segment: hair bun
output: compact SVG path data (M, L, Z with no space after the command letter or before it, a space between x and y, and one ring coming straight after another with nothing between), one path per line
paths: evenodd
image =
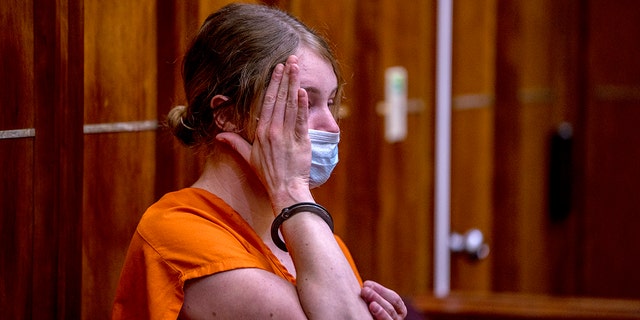
M192 146L195 144L194 133L194 128L188 126L185 122L185 117L187 113L187 107L183 105L177 105L168 112L167 119L167 125L173 135L177 137L181 142L187 146Z

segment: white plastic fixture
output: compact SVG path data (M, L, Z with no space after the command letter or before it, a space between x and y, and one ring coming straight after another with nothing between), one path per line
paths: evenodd
M384 105L385 125L385 138L387 142L392 143L401 141L405 139L407 134L407 71L404 67L398 66L388 68L385 72L385 101Z

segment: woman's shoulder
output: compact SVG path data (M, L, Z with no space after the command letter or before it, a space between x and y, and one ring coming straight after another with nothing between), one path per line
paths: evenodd
M252 228L246 223L242 217L218 197L204 190L195 188L188 188L166 194L146 211L138 225L137 232L141 238L161 256L168 261L179 261L189 255L188 259L194 259L201 262L228 260L232 257L246 259L246 255L262 255L265 250L264 245Z
M150 237L155 233L164 240L171 235L181 235L185 233L189 234L200 228L217 228L227 226L232 229L238 228L237 223L239 216L233 209L217 196L202 189L194 188L185 188L180 190L168 193L163 196L146 210L141 219L138 226L138 231L144 237Z
M142 226L164 224L172 224L178 222L186 222L192 220L198 222L208 221L213 222L222 218L235 215L235 211L217 196L202 189L194 188L185 188L180 190L172 192L166 194L148 208L143 215L140 222Z

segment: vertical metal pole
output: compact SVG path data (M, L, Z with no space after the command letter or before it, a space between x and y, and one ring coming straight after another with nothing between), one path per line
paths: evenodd
M438 0L437 28L436 87L436 127L435 182L434 260L434 294L439 297L448 295L450 290L450 251L448 246L450 231L450 196L451 120L451 88L452 14L452 0Z

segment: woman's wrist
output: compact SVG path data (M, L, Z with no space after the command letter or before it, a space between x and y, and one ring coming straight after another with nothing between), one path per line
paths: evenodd
M289 190L278 193L271 196L274 216L279 214L283 209L291 206L298 203L307 202L315 202L315 201L309 189L307 188L305 189L303 188L299 190Z
M334 227L333 220L329 212L322 206L313 202L301 202L285 208L277 215L272 224L271 229L271 236L274 243L283 251L288 251L285 243L281 240L278 232L281 225L288 219L299 213L307 212L315 215L323 219L326 224L327 224L333 233Z

